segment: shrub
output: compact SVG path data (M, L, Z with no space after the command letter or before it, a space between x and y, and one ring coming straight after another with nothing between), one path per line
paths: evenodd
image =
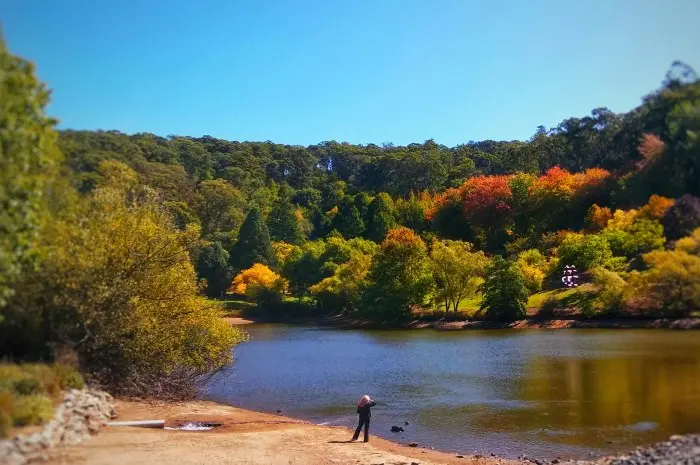
M617 273L605 269L601 267L596 267L591 272L593 282L597 288L595 299L596 306L604 313L612 314L616 314L620 312L622 308L624 292L627 284Z
M40 390L32 392L46 394L51 397L55 397L58 396L62 389L60 377L56 373L51 366L43 364L26 364L22 366L23 371L28 374L29 378L35 380L40 386ZM31 393L23 394L26 395Z
M66 365L58 364L53 366L53 371L59 377L61 388L65 390L68 389L80 389L84 388L84 381L82 375L76 370Z
M661 221L668 240L675 240L688 235L696 228L700 227L700 198L689 195L684 195L677 200L674 205L667 209Z
M15 426L36 425L44 423L50 420L54 414L54 409L53 404L50 398L44 395L38 395L34 395L15 397L13 408L13 423Z

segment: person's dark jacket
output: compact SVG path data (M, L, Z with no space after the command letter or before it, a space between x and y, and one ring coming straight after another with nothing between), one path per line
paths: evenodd
M371 416L371 412L370 408L374 406L376 406L376 402L372 401L369 402L362 407L358 406L357 408L357 412L361 417L366 418L370 418Z

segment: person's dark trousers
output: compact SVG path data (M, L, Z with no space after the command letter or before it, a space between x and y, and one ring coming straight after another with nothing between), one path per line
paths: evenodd
M357 440L361 431L364 425L364 442L368 442L368 435L370 418L361 416L359 418L358 426L353 437L353 440Z

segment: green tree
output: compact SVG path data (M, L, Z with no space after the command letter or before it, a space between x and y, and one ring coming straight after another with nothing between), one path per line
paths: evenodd
M378 243L382 242L389 231L394 227L395 223L393 208L393 202L387 193L379 193L371 202L368 209L365 233L365 237Z
M199 278L206 280L206 294L211 297L220 297L226 290L231 281L232 275L229 264L229 254L219 242L209 242L199 249L196 264L196 270Z
M601 234L587 234L569 233L563 240L557 251L560 267L567 265L574 265L581 272L586 271L596 266L605 266L612 257L612 253L608 241Z
M201 222L203 235L207 236L218 231L228 231L237 229L243 220L243 210L246 204L245 196L239 191L227 182L221 179L203 181L199 186L199 191L200 199L197 205L197 212Z
M340 203L337 214L333 219L332 226L337 230L347 239L357 237L361 235L365 227L363 221L357 208L352 201L352 197L346 196Z
M433 281L425 245L421 238L408 228L400 227L390 231L386 238L382 243L379 251L375 257L367 278L369 284L362 296L363 308L371 318L382 320L400 320L410 317L412 306L422 305L432 289Z
M263 264L274 268L276 265L275 253L271 243L269 231L261 216L260 210L255 206L247 215L240 230L238 239L231 253L231 264L234 271L240 271L250 268L256 263Z
M515 262L504 260L501 256L496 256L491 267L488 272L483 288L483 299L481 308L489 319L501 321L510 321L523 318L526 314L526 307L528 299L528 293L522 273Z
M0 36L0 100L2 108L0 112L0 226L0 305L1 309L12 292L13 283L20 274L23 266L37 258L33 251L33 246L40 224L40 212L44 188L51 179L59 157L55 143L54 120L46 116L44 110L49 101L49 90L35 77L33 64L10 53Z
M433 276L437 285L439 298L443 301L446 313L451 310L458 313L460 302L465 298L472 297L482 282L489 260L482 251L472 251L472 245L466 242L446 240L433 242L430 254Z
M268 227L272 240L285 242L296 245L301 244L304 240L304 235L297 217L295 209L292 203L285 198L281 198L274 204L267 221Z

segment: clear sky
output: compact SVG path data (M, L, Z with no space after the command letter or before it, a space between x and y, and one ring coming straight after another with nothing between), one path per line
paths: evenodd
M37 63L39 76L54 90L50 113L61 120L61 128L104 129L198 136L206 134L233 140L260 140L307 145L327 140L403 144L430 139L451 146L474 139L529 139L539 124L550 127L571 116L583 116L600 105L621 113L639 104L641 97L659 86L672 61L681 59L700 71L700 0L506 0L260 0L196 1L7 0L0 2L0 20L9 49Z

